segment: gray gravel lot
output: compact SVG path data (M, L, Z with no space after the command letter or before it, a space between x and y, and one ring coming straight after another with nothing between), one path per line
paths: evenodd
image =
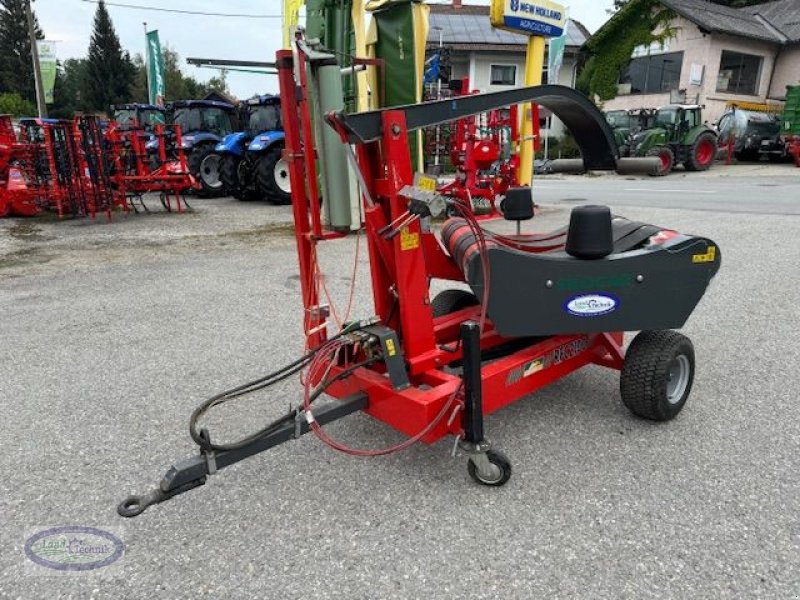
M620 214L710 236L723 250L723 269L685 329L695 343L699 368L691 400L677 420L660 426L634 419L619 402L617 373L591 366L488 418L487 433L513 461L514 477L501 490L478 487L467 476L465 458L450 459L450 441L374 460L337 455L310 435L220 473L200 489L153 508L134 520L120 520L114 509L123 496L148 490L172 462L195 451L186 431L189 413L203 397L277 367L301 353L299 283L288 209L223 200L197 201L192 215L139 215L110 223L0 220L0 385L2 401L0 508L0 598L334 598L338 599L439 598L800 598L800 415L796 396L800 385L799 217L627 207ZM30 576L22 553L27 528L63 524L121 527L126 552L117 569L105 575ZM231 437L279 414L300 399L298 381L290 381L252 403L226 408L210 428ZM332 426L331 433L360 446L385 446L403 438L361 414ZM351 239L328 244L324 262L334 296L345 299L355 242ZM542 229L567 221L570 205L549 205L537 222ZM355 314L371 313L364 252Z

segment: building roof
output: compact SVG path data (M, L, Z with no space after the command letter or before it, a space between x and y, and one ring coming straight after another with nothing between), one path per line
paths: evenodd
M660 0L661 4L694 23L703 31L728 34L780 44L800 41L800 0L780 0L760 5L741 8L731 8L715 4L706 0Z
M742 9L752 13L754 15L762 17L787 38L787 42L796 42L800 41L800 0L778 0L769 3L753 6Z
M494 28L489 24L489 6L464 5L459 8L442 4L430 4L429 31L427 41L429 47L439 45L440 35L443 44L453 49L470 50L492 50L503 49L509 46L523 46L527 44L528 36ZM567 29L567 47L581 47L592 35L580 22L570 19Z

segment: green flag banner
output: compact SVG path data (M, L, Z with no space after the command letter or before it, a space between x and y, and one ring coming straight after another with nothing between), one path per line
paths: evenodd
M56 55L55 42L44 40L37 40L37 46L43 90L46 104L52 104L54 101L54 91L57 69L57 60Z
M159 37L157 29L146 33L147 51L147 65L149 96L149 102L154 105L160 106L164 106L165 90L165 69L163 56L161 52Z
M569 26L569 21L567 18L562 35L558 37L552 37L549 39L548 60L548 79L547 83L554 84L559 84L560 71L563 63L563 59L567 40L567 29Z

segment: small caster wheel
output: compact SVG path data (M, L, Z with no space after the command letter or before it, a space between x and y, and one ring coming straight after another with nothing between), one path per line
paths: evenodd
M499 487L503 485L510 479L512 472L511 464L508 458L502 453L496 450L488 450L488 451L476 454L470 457L468 461L468 471L473 480L483 485Z
M623 403L634 414L640 417L656 421L667 421L677 416L684 406L690 394L693 382L695 369L695 355L693 346L689 338L677 332L669 330L642 331L634 339L628 348L620 380L620 390Z

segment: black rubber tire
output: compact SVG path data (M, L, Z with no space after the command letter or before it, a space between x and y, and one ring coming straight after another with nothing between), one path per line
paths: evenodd
M704 132L697 137L689 150L688 157L683 163L685 168L690 171L704 171L710 169L714 162L716 154L717 142L717 137L712 133L708 132ZM709 143L713 145L714 151L711 156L711 160L707 163L703 164L697 160L698 148L702 143Z
M197 192L199 196L208 198L220 196L224 194L224 184L219 185L219 187L212 187L206 184L200 174L201 166L205 158L216 153L215 149L213 144L204 144L198 147L193 148L188 158L189 171L201 185L201 189Z
M239 198L241 191L241 184L239 180L239 165L242 159L232 154L226 154L222 156L220 167L220 178L223 184L224 192L228 195Z
M498 450L487 450L487 457L491 463L499 468L501 472L498 479L489 481L481 478L472 459L468 460L468 472L471 478L479 484L494 487L499 487L508 482L512 474L512 469L511 464L507 456Z
M281 159L284 146L281 144L275 144L256 160L255 173L256 188L261 196L265 197L270 202L277 205L287 205L291 204L291 194L280 189L275 179L275 168L277 164Z
M432 301L431 305L434 317L441 317L458 311L468 307L476 306L480 303L473 293L465 290L457 289L449 289L443 291L436 295Z
M671 330L641 331L631 343L627 351L620 381L621 398L626 407L634 414L642 418L657 421L668 421L678 415L683 408L691 392L695 370L695 355L692 343L688 337ZM669 402L667 388L670 366L681 354L688 360L688 381L682 394L675 402Z
M649 174L652 176L657 176L659 177L668 175L673 170L675 163L675 157L673 152L668 146L657 146L650 149L645 155L649 157L658 157L662 159L662 163L656 171ZM664 165L664 161L668 163L668 167Z

